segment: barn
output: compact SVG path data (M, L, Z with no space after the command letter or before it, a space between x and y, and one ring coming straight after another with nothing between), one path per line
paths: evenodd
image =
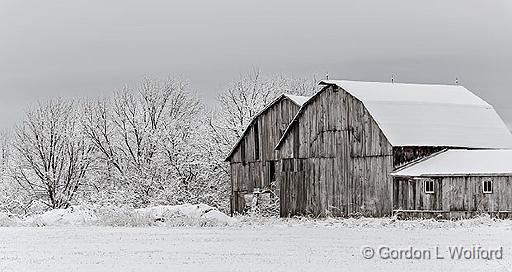
M252 201L254 193L267 192L273 191L271 187L275 184L277 169L280 168L278 155L274 148L280 138L288 125L300 108L310 97L283 94L275 99L254 117L231 150L227 156L225 161L230 163L231 180L231 214L238 213L242 213Z
M276 147L277 153L273 153L272 159L279 159L277 177L279 188L281 217L300 214L346 216L359 214L369 216L390 216L394 209L426 209L430 210L449 209L444 206L432 206L431 201L446 201L437 195L423 196L423 189L412 190L410 179L398 170L410 164L432 156L444 150L506 149L512 147L512 136L502 120L492 106L462 86L368 82L340 80L325 80L319 83L324 86L321 90L303 104L284 132ZM458 197L455 191L443 191L443 197ZM408 205L420 201L421 197L430 198L420 206ZM394 187L392 172L396 175L398 187L398 194ZM236 179L241 176L235 171ZM467 205L459 209L468 209Z
M445 150L411 164L392 173L394 180L393 190L394 196L393 208L395 212L403 216L434 217L440 216L447 218L471 217L484 212L504 218L510 217L512 210L512 150L472 150L461 149L457 150Z

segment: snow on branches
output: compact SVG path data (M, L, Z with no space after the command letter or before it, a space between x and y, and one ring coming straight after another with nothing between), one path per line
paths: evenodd
M11 134L2 135L0 143L2 176L0 186L5 194L0 195L0 210L26 214L42 204L46 209L61 208L74 204L123 205L137 207L161 204L205 203L223 210L228 210L230 189L228 167L222 160L250 121L264 106L283 93L302 95L314 93L316 86L315 80L286 78L282 76L264 77L259 70L254 70L230 84L219 94L217 103L213 110L203 103L184 80L172 77L162 80L145 78L135 87L127 86L107 98L85 100L80 102L63 99L54 99L40 103L30 109L23 120Z

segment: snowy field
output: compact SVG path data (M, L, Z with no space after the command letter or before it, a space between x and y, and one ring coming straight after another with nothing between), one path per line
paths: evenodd
M340 220L330 219L317 221L272 219L263 222L251 223L250 219L239 219L239 223L228 226L204 227L167 227L163 226L139 227L76 226L8 227L0 228L0 271L237 271L483 271L512 271L512 221L494 221L490 219L478 219L453 222L417 221L393 221L389 219L350 219ZM391 260L380 258L378 251L372 259L364 259L362 249L368 246L377 250L384 245L392 249L407 249L411 247L428 251L437 248L445 259L416 260L402 259ZM486 260L478 259L451 260L448 248L457 246L479 246L484 249L496 249L503 246L503 255L501 259Z

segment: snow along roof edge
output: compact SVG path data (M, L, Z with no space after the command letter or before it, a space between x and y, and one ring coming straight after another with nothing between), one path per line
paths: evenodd
M452 85L368 82L341 80L324 80L318 84L329 86L334 85L341 88L362 102L372 117L381 129L386 137L393 146L437 146L471 148L512 148L512 135L502 120L491 105L462 86ZM305 103L290 124L276 146L276 150L286 136L289 130L298 119L308 103ZM308 101L313 101L315 96L326 90L323 88Z
M225 161L229 161L229 159L232 155L238 146L249 130L249 129L260 115L264 113L266 111L276 103L282 99L286 98L293 102L295 104L300 107L310 99L312 97L285 94L283 93L266 106L259 112L255 115L246 127L243 132L241 136L233 146L228 154L224 160Z
M480 150L455 149L442 152L436 155L405 167L392 173L391 176L406 177L424 177L447 176L489 175L495 176L497 175L512 176L512 150L508 149L494 150Z

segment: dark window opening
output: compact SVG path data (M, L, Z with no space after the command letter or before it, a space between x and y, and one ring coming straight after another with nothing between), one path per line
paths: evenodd
M431 179L428 179L424 180L425 193L429 194L433 194L434 192L434 181Z
M483 193L486 194L492 194L493 192L492 180L491 179L487 179L482 182Z
M293 133L293 154L296 156L300 155L299 154L300 144L299 131L296 127Z
M276 168L275 161L269 161L269 180L270 184L276 181L276 174L275 176Z
M246 152L245 147L245 142L243 139L240 145L241 160L243 165L247 164L246 163L246 159L245 152Z
M255 160L259 160L260 156L260 152L259 135L259 130L257 122L254 127L254 137L255 155Z

